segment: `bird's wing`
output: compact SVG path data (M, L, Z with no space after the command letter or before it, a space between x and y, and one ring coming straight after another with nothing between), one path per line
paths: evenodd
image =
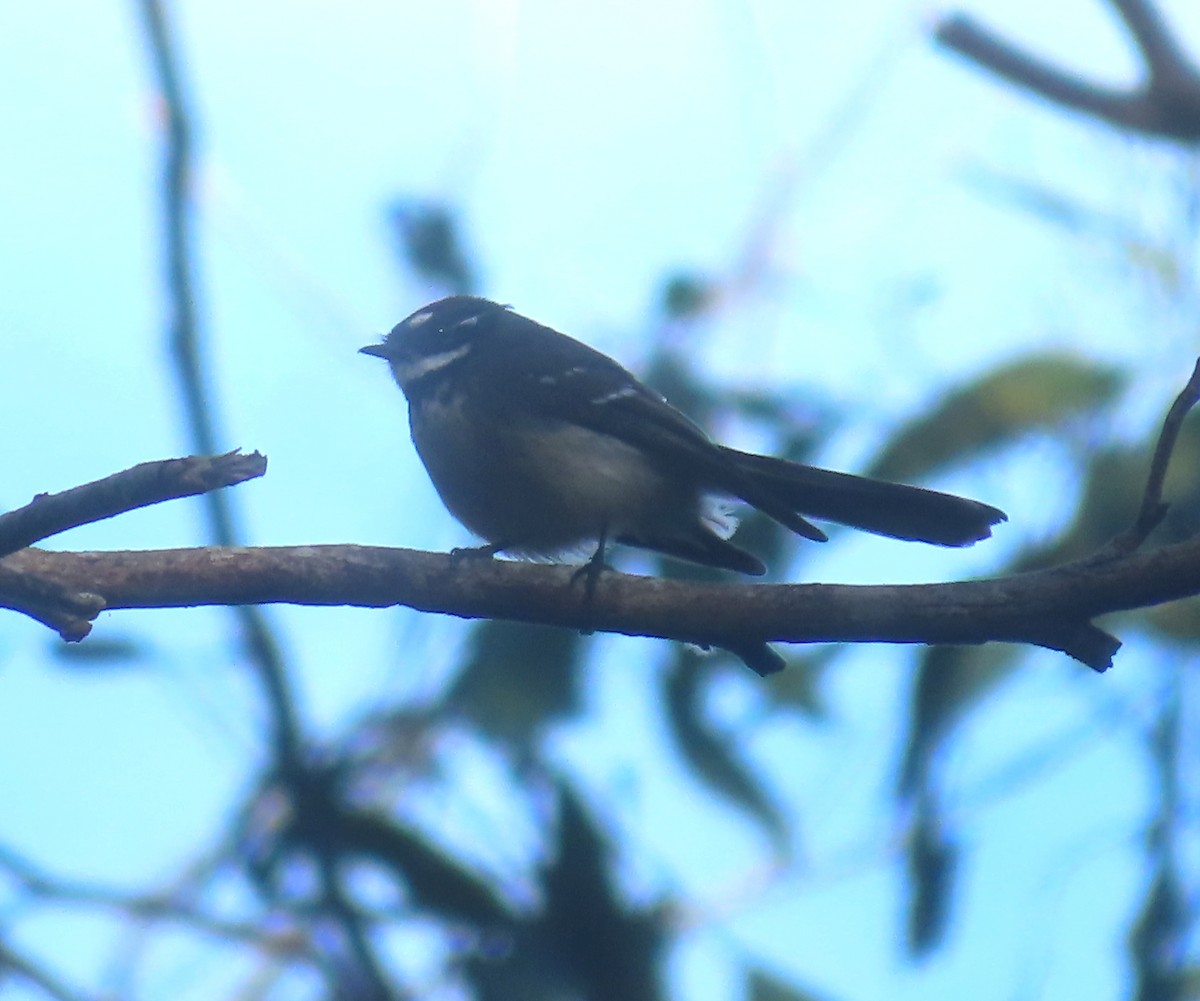
M804 537L822 541L827 537L766 486L737 466L694 422L608 356L511 312L507 321L520 320L530 325L519 332L526 345L532 336L541 340L541 362L536 371L506 365L509 354L501 351L491 377L513 380L522 396L539 404L534 409L543 413L553 413L593 431L619 439L645 452L667 472L676 472L695 480L699 488L727 493L740 498Z

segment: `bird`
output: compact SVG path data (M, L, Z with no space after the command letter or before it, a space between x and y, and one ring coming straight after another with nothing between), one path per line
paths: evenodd
M552 560L596 546L586 567L603 568L607 544L614 542L709 567L759 576L768 569L760 558L730 540L736 525L728 504L739 499L804 538L820 542L828 538L809 518L837 523L882 536L952 547L968 546L991 535L991 527L1006 520L1005 512L979 501L919 487L859 476L735 449L715 442L693 421L612 358L567 335L517 313L510 307L478 296L454 295L425 305L394 326L382 342L361 348L361 353L384 359L407 400L412 442L447 511L485 544L472 552Z

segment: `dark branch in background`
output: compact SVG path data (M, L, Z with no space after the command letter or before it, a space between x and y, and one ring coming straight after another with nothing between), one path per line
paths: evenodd
M84 1001L84 995L69 988L48 971L27 957L15 952L6 942L0 941L0 987L10 976L20 978L36 988L43 994L55 1001Z
M190 436L195 450L208 454L216 453L218 441L209 388L202 360L192 252L192 203L190 186L192 170L191 117L161 0L138 0L166 117L166 144L162 194L167 293L171 311L170 344L176 367ZM261 608L242 604L236 611L247 656L256 669L269 708L274 769L293 794L304 784L309 764L305 759L301 732L281 650ZM389 992L381 979L380 968L352 915L333 909L328 916L341 926L349 941L362 947L355 950L356 969L346 969L346 976L356 982L374 985L380 998ZM219 546L234 546L239 540L229 501L221 490L204 493L212 540ZM344 896L336 864L318 866L326 901L336 902ZM314 842L299 848L324 861L330 850Z
M1150 868L1150 882L1142 908L1129 933L1129 948L1134 984L1129 996L1140 1000L1186 998L1182 985L1186 982L1189 933L1193 908L1183 873L1187 818L1184 793L1188 782L1182 762L1189 746L1183 718L1183 670L1177 668L1171 671L1168 684L1160 695L1161 705L1147 741L1148 761L1155 787L1156 808L1145 833L1145 849Z
M1200 141L1200 75L1181 49L1150 0L1109 0L1124 23L1146 66L1146 81L1135 90L1124 90L1097 85L1027 52L994 33L969 16L957 12L944 18L935 26L935 39L941 44L1003 78L1058 105L1086 113L1111 124L1140 133L1193 143Z
M236 450L219 456L200 456L147 462L108 477L55 494L39 494L30 504L0 516L0 557L72 528L106 519L121 513L168 500L201 494L263 475L266 469L266 458L256 452L246 455Z
M138 0L166 119L166 143L162 193L164 225L165 280L170 312L170 347L176 364L189 434L195 451L213 455L218 449L211 399L201 359L192 254L191 199L192 148L191 117L163 8L159 0ZM276 754L284 761L298 761L300 737L281 652L261 610L246 606L237 611L247 654L256 667L270 704ZM213 543L226 547L240 542L227 496L219 490L204 494Z
M1165 21L1149 0L1109 0L1128 28L1145 61L1153 81L1162 85L1168 85L1174 79L1195 79L1195 75L1182 49L1176 42L1167 27Z
M325 846L317 859L322 889L321 909L334 921L344 940L341 944L341 955L334 955L334 982L339 996L358 1001L391 1001L394 996L388 984L388 979L371 943L369 924L344 886L338 863L346 851L344 845L333 843Z
M172 889L156 893L133 893L50 873L5 846L0 846L0 868L6 879L15 884L14 895L55 906L114 912L137 922L169 924L192 929L214 939L250 946L264 955L279 957L285 955L314 966L318 957L308 939L292 923L239 921L212 913L194 900L203 894L196 888L181 892Z

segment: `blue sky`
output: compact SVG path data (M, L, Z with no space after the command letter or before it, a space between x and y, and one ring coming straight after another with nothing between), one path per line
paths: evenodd
M888 0L822 4L662 0L592 4L521 0L405 4L179 4L173 15L199 120L199 279L225 444L266 452L269 475L235 491L253 543L351 542L442 549L467 541L437 501L408 443L402 401L378 365L355 354L428 297L395 268L382 211L398 194L445 198L460 208L489 293L638 367L658 286L674 270L732 274L765 217L773 234L763 278L693 349L721 379L822 394L856 413L822 458L846 469L866 460L887 430L958 382L1030 349L1056 346L1130 367L1137 388L1110 433L1131 438L1155 421L1190 369L1195 344L1181 292L1130 266L1125 247L1062 232L984 194L969 179L981 167L1060 190L1100 213L1131 220L1151 245L1180 246L1186 235L1173 216L1185 167L1160 150L1052 111L968 70L924 41L927 8ZM1134 642L1103 683L1064 659L1039 652L946 764L971 851L959 925L945 954L910 970L894 945L900 906L888 820L878 809L911 665L905 653L865 648L842 661L828 683L837 721L822 729L760 716L753 678L724 695L731 727L754 721L750 751L799 818L808 856L793 875L689 934L671 966L682 997L722 998L744 953L837 998L1013 998L1119 998L1123 988L1120 943L1140 886L1135 849L1146 783L1128 731L1085 743L1060 767L992 798L972 796L1014 755L1087 723L1103 699L1128 700L1157 676ZM0 10L0 216L4 221L0 418L8 429L0 507L185 450L161 329L156 107L133 5L51 1ZM0 839L61 871L124 882L162 878L219 829L232 798L254 774L256 702L218 610L104 614L95 635L132 636L154 652L151 664L87 675L55 666L52 636L13 615L0 619ZM640 848L630 864L646 885L682 886L701 908L760 862L763 847L744 823L697 797L656 798L682 775L668 765L627 788L636 750L662 743L654 707L641 704L647 645L613 640L597 649L594 721L556 737L561 753L619 813ZM286 634L307 719L327 734L383 697L431 692L453 662L461 626L404 612L272 609ZM946 483L1007 508L1013 521L995 544L965 553L923 552L877 540L841 539L809 564L817 580L899 581L976 575L1055 528L1071 494L1051 451L1040 444ZM990 0L970 9L1071 65L1119 84L1135 69L1103 3L1077 0L1050 5ZM199 507L175 502L75 531L52 543L69 548L147 548L200 540ZM55 914L24 927L20 940L86 982L106 945L97 929ZM668 857L659 825L692 813L711 835ZM392 660L397 640L426 655L420 677ZM1180 26L1200 53L1200 19L1175 2ZM53 950L70 933L69 961Z

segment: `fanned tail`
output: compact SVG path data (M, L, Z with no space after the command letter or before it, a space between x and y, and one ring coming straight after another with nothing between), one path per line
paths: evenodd
M882 536L952 547L968 546L991 535L991 526L1008 519L1003 511L981 502L933 490L848 474L720 447L726 458L732 461L742 475L799 514L830 521ZM757 506L754 499L742 497ZM775 518L773 509L765 512Z

